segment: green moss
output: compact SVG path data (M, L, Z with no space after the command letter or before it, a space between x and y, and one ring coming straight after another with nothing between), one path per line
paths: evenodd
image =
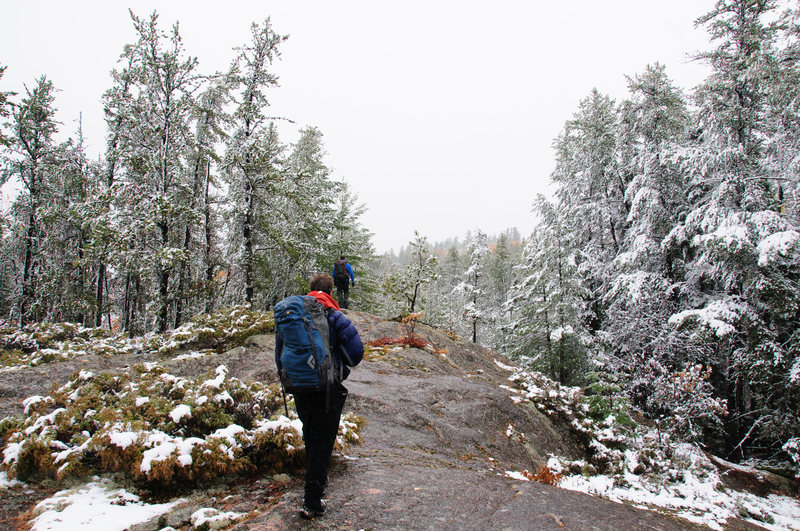
M13 366L24 364L26 362L27 358L22 350L18 349L7 350L5 349L0 349L0 366L8 367Z
M32 437L27 440L20 451L14 469L14 476L21 481L26 482L54 478L56 470L48 440L37 437Z

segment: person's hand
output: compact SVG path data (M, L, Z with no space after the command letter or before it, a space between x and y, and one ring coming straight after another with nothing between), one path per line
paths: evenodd
M355 283L354 279L351 283L352 287L356 286L355 285Z

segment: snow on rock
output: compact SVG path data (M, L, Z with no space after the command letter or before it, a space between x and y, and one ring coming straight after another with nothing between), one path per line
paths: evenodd
M800 504L796 499L772 494L765 498L750 493L721 488L721 481L717 469L699 449L692 445L682 444L675 447L676 460L659 463L663 473L655 475L637 474L632 471L637 467L638 458L635 452L626 452L625 470L622 474L585 476L581 474L567 475L559 458L553 456L547 463L548 468L558 473L565 473L559 483L559 487L609 499L613 501L651 510L656 506L662 512L722 531L730 518L743 518L767 529L778 531L800 530ZM664 481L664 477L673 477L671 481Z
M210 508L202 508L193 513L190 518L192 525L195 529L205 525L209 531L219 530L228 527L237 520L245 516L243 513L230 512L221 512L216 509Z
M185 500L179 499L168 503L158 504L147 504L141 501L139 497L122 489L114 489L110 480L105 479L94 481L74 489L62 491L39 503L34 510L35 517L31 524L31 531L79 530L84 531L121 531L139 523L145 522L168 511Z
M530 479L521 473L516 471L506 471L504 475L509 478L518 480L523 481L530 481Z
M6 471L0 471L0 489L5 489L10 488L16 486L22 485L22 483L15 479L9 480Z
M504 370L512 372L516 370L517 370L517 368L512 366L506 365L496 359L496 358L492 360L494 361L495 365Z

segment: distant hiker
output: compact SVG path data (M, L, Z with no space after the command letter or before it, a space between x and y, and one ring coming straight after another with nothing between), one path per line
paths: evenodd
M341 413L349 391L341 384L350 374L349 368L358 365L363 357L364 350L360 336L351 321L339 311L339 306L332 297L333 278L326 274L320 274L311 279L309 295L288 297L275 306L276 334L276 362L282 385L293 394L297 413L303 425L303 437L306 449L305 490L300 515L307 519L324 514L327 504L322 498L328 482L328 471L332 452L338 432ZM324 348L326 339L328 349Z
M355 286L354 272L350 264L346 261L346 257L343 255L334 263L333 276L334 281L337 291L337 299L342 308L347 309L349 306L349 289L350 285Z

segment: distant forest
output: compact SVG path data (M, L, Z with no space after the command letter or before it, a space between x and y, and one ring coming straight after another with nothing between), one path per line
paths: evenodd
M555 141L554 196L530 198L540 223L531 235L513 229L491 237L479 231L434 244L420 233L397 255L375 256L370 232L360 221L366 205L324 165L323 135L316 127L302 130L291 144L280 138L274 120L265 114L268 90L278 81L270 69L284 39L267 21L252 26L252 39L232 59L230 71L204 76L184 49L177 29L160 30L157 17L132 18L139 40L124 47L102 102L107 122L106 153L98 160L88 160L80 129L67 142L55 143L54 86L45 76L20 94L0 93L3 182L16 179L22 189L0 224L0 312L10 322L69 321L141 334L176 328L195 315L242 302L266 311L283 296L305 290L310 273L331 270L333 259L344 253L357 272L351 308L389 316L421 313L417 319L492 347L566 385L580 386L613 416L631 407L655 423L664 435L695 442L724 457L800 473L800 18L799 3L762 0L719 0L713 10L696 21L710 35L710 51L695 56L710 67L710 76L689 93L673 84L664 66L656 62L628 80L628 98L618 102L595 90L584 98Z

